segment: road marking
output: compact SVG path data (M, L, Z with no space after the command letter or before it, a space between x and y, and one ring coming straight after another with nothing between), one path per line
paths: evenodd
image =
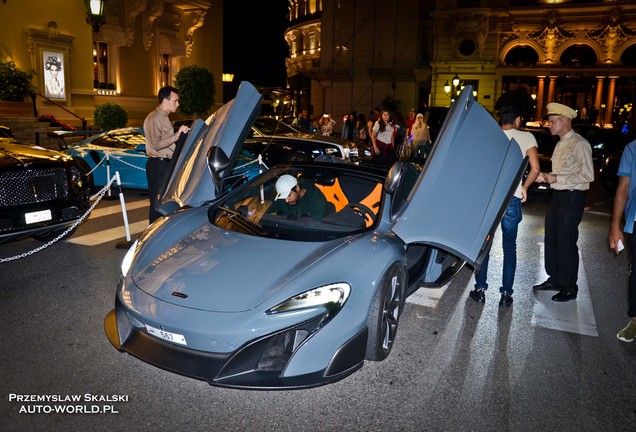
M440 288L430 288L420 287L419 289L406 299L407 303L415 304L427 307L435 308L448 287L448 283Z
M104 207L99 207L93 210L87 219L92 219L105 216L121 213L121 206L119 201L117 201L108 206ZM134 210L140 208L147 207L149 204L149 200L141 200L130 203L126 203L126 211Z
M540 291L534 292L535 300L531 325L585 335L598 337L597 327L582 258L579 251L578 290L577 299L569 302L555 302L550 299L557 291ZM542 265L539 283L545 281L548 277ZM544 244L539 242L541 263L544 263Z
M72 237L66 241L69 243L77 244L87 246L93 246L105 243L114 240L126 239L125 230L123 226L113 228L104 230L89 234L76 237ZM144 220L130 224L129 223L129 228L131 236L140 233L148 226L148 220Z

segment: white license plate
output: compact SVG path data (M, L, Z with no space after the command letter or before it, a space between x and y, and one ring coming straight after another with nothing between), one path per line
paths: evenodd
M184 336L180 334L169 332L159 329L153 327L146 324L145 326L149 334L162 339L179 344L183 345L187 345L186 341Z
M28 213L25 214L25 219L27 224L30 224L44 221L51 220L52 219L52 215L50 210L42 210L44 211L40 211Z

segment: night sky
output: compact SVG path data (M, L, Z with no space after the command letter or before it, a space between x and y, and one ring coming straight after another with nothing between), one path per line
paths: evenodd
M289 51L288 46L284 38L284 32L289 27L288 13L288 0L277 0L257 1L248 3L235 0L224 1L224 73L234 73L234 82L237 86L241 81L248 81L257 86L268 87L286 87L286 77L285 60Z

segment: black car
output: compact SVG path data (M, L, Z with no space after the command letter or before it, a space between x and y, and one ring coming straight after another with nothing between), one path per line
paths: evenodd
M617 129L603 128L593 125L573 124L573 130L589 141L592 147L592 153L593 161L595 166L600 166L606 157L615 152L621 152L625 146L629 141L629 137Z
M0 243L31 237L44 241L50 241L78 221L90 206L90 187L87 177L88 168L82 162L62 153L26 143L22 143L11 138L0 137Z
M618 169L622 155L622 151L609 154L602 162L599 170L598 179L601 183L606 191L612 195L615 194L618 184Z

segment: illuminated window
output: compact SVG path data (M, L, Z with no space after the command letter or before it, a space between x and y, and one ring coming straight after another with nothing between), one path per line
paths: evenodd
M93 42L93 57L94 87L99 88L99 83L109 83L108 74L108 47L107 43L103 42Z
M170 85L170 54L161 54L159 72L160 70L160 86L162 87Z

